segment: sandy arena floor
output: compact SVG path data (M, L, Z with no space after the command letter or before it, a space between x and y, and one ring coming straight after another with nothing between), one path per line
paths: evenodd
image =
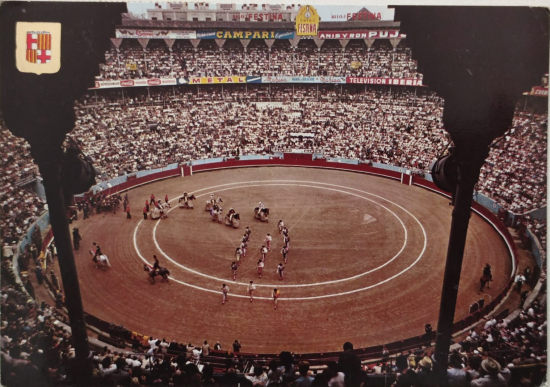
M85 310L98 317L143 334L197 344L219 340L225 349L238 338L244 352L276 353L286 350L302 353L340 350L344 341L351 341L356 348L381 344L422 334L425 322L436 326L452 209L447 199L422 188L403 185L393 180L356 173L308 168L260 167L200 173L189 177L168 179L131 190L129 195L133 218L127 221L125 213L98 215L76 223L83 238L81 251L75 254ZM494 298L505 285L511 273L510 256L503 242L491 226L475 214L471 218L455 320L466 317L469 304L478 300L479 277L486 262L492 265L494 280L486 294ZM211 192L223 198L224 214L232 206L241 215L241 225L239 229L212 222L203 205ZM142 208L152 192L160 200L168 193L173 209L162 221L143 220ZM154 253L173 276L170 283L150 284L143 269L143 259L151 262ZM279 281L275 270L281 259L282 238L276 229L279 218L289 227L290 251L283 281ZM248 251L233 282L230 266L246 225L252 230ZM96 269L87 250L93 241L98 242L113 266L106 272ZM255 270L260 248L267 233L273 236L272 248L266 259L263 278L259 279ZM177 208L177 199L185 190L199 196L192 211ZM260 200L270 209L270 220L267 224L253 218L253 210ZM257 284L256 299L251 304L246 293L246 286L251 279ZM276 311L269 297L274 286L282 291ZM223 282L230 287L229 301L222 306L220 288Z

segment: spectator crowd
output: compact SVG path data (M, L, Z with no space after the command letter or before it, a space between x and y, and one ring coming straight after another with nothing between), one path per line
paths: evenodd
M518 111L514 117L511 129L501 140L496 142L485 164L482 168L478 185L479 192L494 199L507 210L516 213L521 214L536 208L546 206L547 202L547 115L522 113Z
M236 85L229 87L201 86L201 91L194 88L153 88L146 94L135 90L127 90L124 97L114 90L85 96L77 106L78 123L75 132L81 137L86 150L105 172L105 179L143 169L151 169L186 160L279 152L286 149L298 149L321 153L326 157L355 159L367 162L388 164L424 173L429 172L430 165L450 141L442 125L443 101L432 92L421 90L400 89L394 90L381 86L361 87L315 86L301 85L246 86ZM546 205L546 116L517 110L511 130L494 145L480 175L477 191L495 200L506 209L516 213L524 213Z
M161 40L151 39L144 49L137 40L124 39L118 49L113 46L106 54L106 63L100 66L101 73L96 80L109 80L143 78L238 76L343 76L422 79L422 74L417 72L417 63L411 58L411 49L401 44L394 49L389 41L377 40L370 48L361 40L351 40L344 50L338 40L325 40L320 50L312 39L300 41L297 46L292 46L287 40L276 40L270 49L263 40L252 40L245 49L239 40L227 40L221 48L212 40L202 40L196 50L188 40L177 40L171 49Z
M291 387L314 386L333 387L386 385L393 382L394 386L419 387L439 385L435 372L435 362L432 351L422 350L404 352L391 357L388 351L382 351L382 360L362 362L349 342L345 343L337 362L328 360L313 370L307 361L297 361L291 352L282 352L279 357L268 360L240 355L242 345L237 339L220 367L213 356L224 353L219 341L211 348L207 341L198 346L150 337L132 345L132 350L117 350L111 347L95 347L89 358L93 373L91 386L258 386L286 386ZM489 319L476 330L471 328L469 335L450 352L447 374L449 386L531 386L540 384L545 374L547 339L546 293L542 294L510 321ZM1 371L2 385L8 387L73 386L76 376L75 351L70 332L61 321L65 319L58 309L49 306L44 302L40 305L23 293L9 285L1 288Z
M0 132L3 139L0 143L0 201L1 205L0 212L0 227L2 235L3 258L13 256L16 245L26 232L28 228L46 209L46 203L30 190L23 189L24 182L33 182L39 174L30 154L30 145L23 139L14 136L2 125Z
M201 100L163 99L162 104L138 104L133 100L94 104L90 96L77 109L77 124L73 135L82 142L85 153L92 157L107 179L133 172L140 169L152 169L187 160L280 152L286 149L303 149L322 153L325 157L359 159L399 166L426 172L436 156L447 144L447 137L441 122L443 102L432 93L407 91L370 90L347 94L340 101L326 102L306 98L307 88L300 88L295 102L287 102L274 106L261 106L251 101L230 102L216 99L216 95L201 94Z

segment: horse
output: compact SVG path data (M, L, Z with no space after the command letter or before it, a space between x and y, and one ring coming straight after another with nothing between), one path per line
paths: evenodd
M219 203L223 203L223 201L221 197L219 197L216 199L215 200L212 196L211 199L206 201L205 211L211 211L214 207L215 206L221 204Z
M162 277L162 281L161 282L165 281L169 283L169 281L168 277L170 274L169 270L167 268L161 267L157 270L154 270L150 265L146 264L144 264L144 271L148 272L149 279L152 285L156 283L155 278L158 275Z
M491 279L492 278L488 275L484 275L486 274L482 275L479 281L480 281L480 290L478 291L482 292L484 290L485 284L486 286ZM487 286L488 288L490 287L488 286Z
M104 272L105 270L106 272L107 266L110 267L111 267L108 257L104 254L100 254L97 258L96 265L96 267L101 266Z
M234 228L238 228L240 224L240 216L238 213L230 214L228 213L225 218L225 224Z
M193 202L191 202L197 198L192 194L188 196L186 193L180 198L179 197L180 208L189 209L194 209ZM183 204L180 203L183 201Z
M213 221L217 221L218 223L222 223L223 221L222 209L220 208L217 212L213 213L216 215L213 217Z
M153 206L150 213L150 219L152 220L156 220L160 219L162 214L161 215L161 210L158 208Z
M269 209L267 208L262 208L260 211L259 207L256 207L254 210L254 215L256 219L260 219L261 221L268 222L269 213Z

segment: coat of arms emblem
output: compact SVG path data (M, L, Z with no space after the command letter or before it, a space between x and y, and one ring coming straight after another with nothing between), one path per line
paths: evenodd
M27 31L26 44L27 47L26 52L26 60L31 63L42 64L49 63L51 60L52 50L51 33L47 32L41 32Z
M61 23L33 22L16 22L16 66L19 71L27 73L42 74L53 74L58 72L61 67Z

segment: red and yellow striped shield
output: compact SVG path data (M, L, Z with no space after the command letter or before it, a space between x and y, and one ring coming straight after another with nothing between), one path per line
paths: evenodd
M28 32L26 42L26 60L31 63L42 64L49 63L51 60L51 48L52 44L51 39L51 35L49 32L43 33Z

